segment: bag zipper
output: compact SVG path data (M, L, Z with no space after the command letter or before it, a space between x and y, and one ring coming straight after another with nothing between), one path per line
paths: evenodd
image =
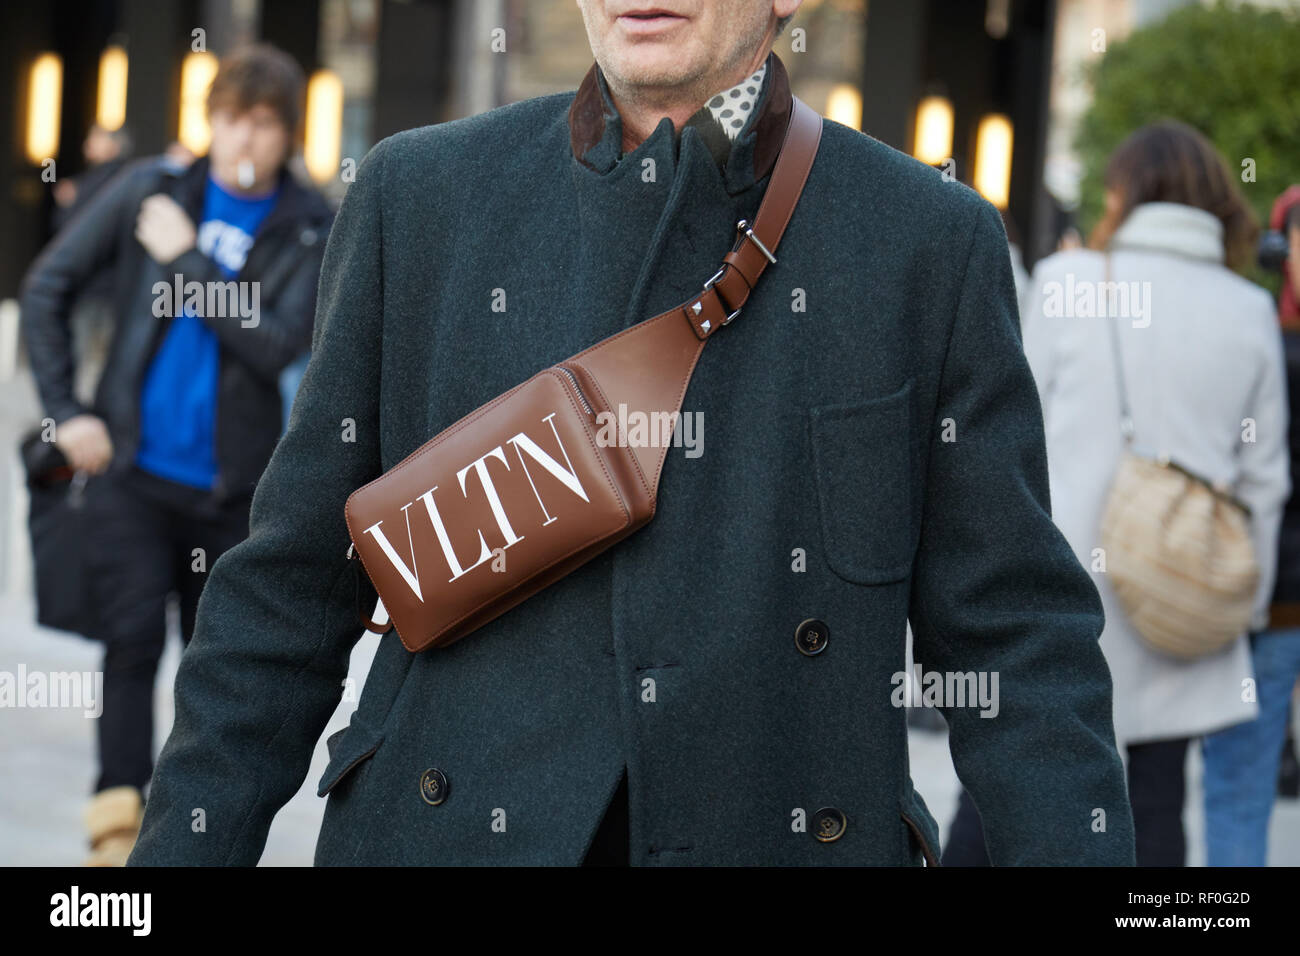
M586 412L589 416L594 416L594 411L583 392L576 376L571 370L562 365L556 365L554 368L566 375L572 384L577 397Z

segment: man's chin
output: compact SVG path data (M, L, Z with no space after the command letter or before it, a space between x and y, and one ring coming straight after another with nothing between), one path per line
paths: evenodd
M629 86L637 88L653 88L678 87L692 76L686 60L676 48L658 44L641 44L629 49L621 49L615 55L614 61L617 75Z

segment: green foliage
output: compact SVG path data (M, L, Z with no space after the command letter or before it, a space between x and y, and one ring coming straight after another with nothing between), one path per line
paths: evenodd
M1256 182L1243 182L1240 187L1265 228L1273 200L1291 183L1300 181L1300 1L1286 12L1221 2L1211 6L1191 5L1110 45L1089 70L1095 97L1080 126L1076 145L1083 162L1080 220L1086 234L1099 218L1104 202L1103 172L1109 155L1131 131L1165 117L1180 120L1199 129L1216 145L1231 170L1241 177L1244 159L1254 159Z

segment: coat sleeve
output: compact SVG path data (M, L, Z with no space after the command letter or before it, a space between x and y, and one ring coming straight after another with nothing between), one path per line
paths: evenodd
M1268 628L1269 608L1277 572L1277 545L1283 511L1292 487L1290 472L1290 449L1288 440L1289 404L1284 348L1280 330L1270 300L1264 315L1264 346L1259 377L1247 408L1243 409L1243 432L1248 418L1255 423L1253 441L1242 441L1238 457L1240 472L1235 494L1251 509L1252 539L1260 572L1251 626L1254 631Z
M229 352L263 378L274 382L282 370L307 348L310 341L318 278L321 268L321 250L319 245L302 252L290 248L282 254L298 257L291 273L272 301L259 303L255 321L249 321L238 315L207 315L200 311L200 319L214 333ZM229 282L214 261L196 248L191 248L165 267L168 274L181 274L183 282L218 283Z
M981 200L965 260L965 272L942 368L928 456L927 483L910 607L916 659L924 672L984 676L995 690L995 707L943 706L955 769L980 811L990 858L994 865L1134 865L1133 827L1123 767L1113 736L1111 677L1098 642L1105 618L1098 591L1051 518L1043 422L1034 381L1022 349L1013 279L1002 225L994 207ZM955 440L944 440L944 419L955 424Z
M382 185L387 139L369 152L349 189L326 247L310 359L286 430L257 486L251 505L249 536L214 562L198 606L194 635L181 660L175 684L175 723L156 765L141 833L128 865L253 865L259 860L273 816L299 789L308 771L314 746L340 700L351 650L363 631L357 622L355 584L345 556L350 542L343 515L346 496L381 472L379 393L382 329ZM355 422L355 441L344 440L346 419Z
M75 357L73 352L70 313L75 298L91 279L113 260L123 219L135 213L138 179L145 167L137 162L99 190L71 222L45 248L26 274L21 291L21 324L33 374L45 412L58 423L90 411L74 396Z

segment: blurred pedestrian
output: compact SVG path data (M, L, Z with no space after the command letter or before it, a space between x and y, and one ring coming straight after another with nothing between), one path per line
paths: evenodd
M1272 300L1265 291L1235 273L1252 259L1258 226L1220 156L1201 134L1184 124L1168 121L1141 128L1111 156L1105 176L1106 212L1086 249L1059 253L1039 263L1027 307L1025 349L1038 383L1044 416L1054 517L1101 592L1107 618L1101 642L1113 675L1116 739L1126 751L1139 866L1184 865L1184 759L1190 740L1256 717L1256 703L1242 688L1253 672L1245 634L1221 652L1191 660L1174 659L1149 648L1125 617L1098 553L1102 512L1123 446L1117 372L1123 373L1138 450L1165 455L1202 477L1230 486L1251 511L1251 537L1260 570L1253 623L1266 623L1281 513L1290 489L1286 428L1288 416L1282 345ZM1112 302L1112 290L1127 294L1128 314L1078 314L1090 288L1095 303ZM1116 325L1123 369L1117 369L1106 321Z
M152 772L154 678L166 637L166 600L178 591L182 641L190 640L200 592L217 558L246 537L252 492L278 440L282 416L277 375L310 341L320 260L332 214L319 194L299 184L286 170L299 122L304 76L294 60L273 47L252 45L223 58L206 100L213 134L209 154L187 166L155 158L134 164L100 192L34 263L23 285L22 324L45 413L56 422L56 444L74 468L87 472L87 544L93 591L105 646L103 712L98 722L99 773L86 815L94 865L121 865L129 853L142 815L143 790ZM78 289L107 263L113 263L114 341L91 408L73 395L68 337L69 306Z
M1106 623L1100 641L1112 674L1115 737L1126 760L1139 866L1183 866L1187 850L1182 823L1187 748L1191 740L1256 717L1255 698L1244 691L1253 672L1246 633L1220 652L1187 661L1152 650L1129 622L1106 575L1100 537L1104 510L1123 447L1118 373L1123 375L1138 451L1166 456L1197 474L1231 486L1252 511L1251 537L1260 570L1252 625L1265 625L1275 570L1275 544L1290 483L1286 432L1288 416L1282 345L1272 300L1265 291L1233 272L1250 263L1258 227L1220 156L1200 133L1183 124L1167 120L1135 131L1110 157L1105 177L1106 210L1087 247L1059 252L1038 262L1024 307L1024 347L1037 383L1044 415L1053 517L1102 594ZM963 792L943 859L945 865L987 865L979 810ZM1123 368L1118 370L1108 323L1117 331ZM1244 440L1247 419L1253 440Z
M1279 768L1286 743L1291 700L1300 672L1300 496L1292 496L1285 510L1278 542L1276 583L1272 596L1268 629L1251 635L1253 672L1260 716L1206 737L1203 743L1207 858L1210 866L1267 866L1268 826L1278 789ZM1284 284L1279 302L1290 402L1289 452L1293 473L1300 462L1300 359L1300 316L1293 283L1300 274L1300 188L1292 187L1278 224L1288 241L1289 253L1283 266Z
M55 231L60 230L85 207L93 196L124 168L131 155L131 137L125 126L112 131L93 123L83 143L83 155L86 165L85 170L77 176L58 180L52 192L57 206L52 220Z
M1281 273L1282 281L1278 302L1279 319L1284 323L1300 320L1300 247L1295 240L1295 231L1300 220L1300 184L1291 185L1275 202L1270 217L1270 233L1261 244L1261 264L1266 268L1275 269ZM1277 262L1272 262L1273 256L1264 253L1264 247L1272 244L1271 240L1278 240L1283 248Z

